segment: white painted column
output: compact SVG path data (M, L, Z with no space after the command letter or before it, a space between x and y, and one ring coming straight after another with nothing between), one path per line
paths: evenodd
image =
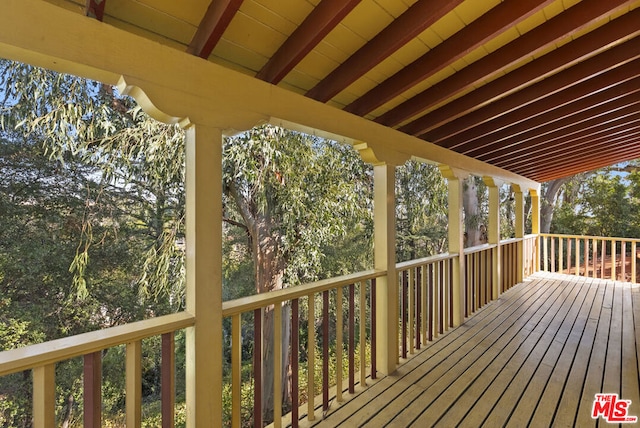
M208 426L214 427L222 425L222 360L220 352L222 344L222 175L222 134L220 130L201 126L191 126L186 132L186 311L196 316L195 326L187 329L186 342L186 383L187 427L193 428Z
M489 199L489 209L488 228L487 233L488 243L496 246L492 251L492 299L497 299L500 294L501 268L500 235L500 197L499 193L502 182L492 177L484 177L483 180L488 187Z
M464 321L465 295L465 269L464 246L463 203L463 181L469 175L465 172L456 170L445 165L440 165L440 170L443 175L448 181L448 229L449 253L456 253L459 255L453 261L452 277L453 287L452 293L453 309L453 323L454 327L461 325Z

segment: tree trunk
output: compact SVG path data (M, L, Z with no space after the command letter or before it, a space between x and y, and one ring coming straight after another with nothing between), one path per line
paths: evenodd
M74 398L72 394L70 393L67 400L67 405L65 411L64 418L61 427L64 428L69 428L70 425L73 412Z
M465 247L473 247L482 243L481 218L479 206L478 192L475 177L471 176L465 180L463 188L463 199L465 230Z
M557 196L563 185L571 179L571 177L566 177L564 178L556 179L548 182L542 200L540 211L540 233L549 233L555 207Z
M278 248L278 238L271 221L266 215L255 221L251 231L252 235L255 279L257 292L262 293L282 289L284 272L286 263ZM263 417L266 423L273 421L274 385L274 343L274 307L270 306L264 309L263 332L263 371L262 389L263 405ZM290 319L289 312L283 306L282 311L282 357L283 389L288 389L289 384L288 379L289 351ZM290 397L290 391L283 391L282 397Z

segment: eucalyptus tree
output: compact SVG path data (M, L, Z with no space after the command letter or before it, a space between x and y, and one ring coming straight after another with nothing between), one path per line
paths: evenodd
M255 291L260 294L317 279L324 259L340 250L331 245L358 227L364 231L370 215L371 195L370 174L358 155L350 148L334 142L273 126L260 126L236 137L225 139L223 162L223 183L225 192L232 203L225 206L225 218L228 223L246 231L251 255L253 259ZM264 311L263 351L264 372L263 390L265 419L269 419L273 410L273 380L272 376L273 358L273 327L273 306ZM282 343L283 348L283 387L288 385L288 346L290 331L288 307L284 306ZM284 399L289 400L289 391L285 388Z
M447 246L447 224L448 218L447 185L437 166L412 160L397 168L396 179L396 203L397 257L399 262L437 254L444 252Z

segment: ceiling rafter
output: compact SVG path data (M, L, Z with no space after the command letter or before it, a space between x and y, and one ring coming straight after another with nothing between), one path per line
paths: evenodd
M107 0L86 0L86 9L85 14L89 17L96 19L99 21L103 21L105 8Z
M563 156L556 161L552 162L547 160L543 160L537 165L533 165L519 170L519 173L524 174L531 177L537 181L546 181L564 176L573 175L577 173L596 169L627 160L636 159L640 157L640 133L635 133L628 136L617 145L609 148L598 146L577 155L571 155L571 157Z
M348 15L361 0L322 0L312 11L298 28L287 39L257 74L256 77L270 83L277 84L347 15Z
M459 5L463 0L420 0L407 10L328 75L314 87L305 94L309 97L324 102L328 101L383 60L417 36L442 17Z
M209 6L197 29L195 34L187 49L188 53L204 58L208 58L241 5L243 0L213 0Z
M507 152L513 146L542 136L548 133L558 131L568 126L579 124L592 118L596 118L605 114L617 111L637 102L640 90L640 78L636 78L581 99L562 106L557 109L546 111L541 114L500 130L486 137L475 140L472 148L468 149L467 153L472 155L477 150L481 150L483 155L495 157L495 152Z
M634 77L640 72L636 58L640 57L640 45L632 40L616 47L531 86L523 90L459 118L422 136L425 140L435 142L447 148L455 148L464 146L483 135L511 125L553 108L589 95L608 86L621 83Z
M640 34L640 9L637 9L527 64L441 107L436 109L400 128L403 132L413 135L420 135L498 99L509 93L523 88L562 69L609 48L614 44ZM451 97L491 76L488 72L494 68L498 72L519 58L529 55L531 51L526 42L528 37L540 47L547 46L550 39L554 42L560 37L546 23L540 26L518 39L426 90L412 99L414 103L421 103L416 108L423 110L433 106ZM393 109L381 116L375 121L391 126L413 113L400 114ZM576 13L578 9L569 9L556 17L561 20L551 23L558 28L557 22L567 25L572 22L579 27L586 21L577 21L564 14ZM589 19L583 13L577 16Z
M587 155L591 153L597 155L599 151L605 150L614 147L618 147L625 144L632 137L637 135L640 131L640 126L636 119L633 123L615 128L610 135L599 134L591 136L586 136L577 140L573 145L579 152L577 156L585 160ZM565 161L572 159L573 154L568 155L561 147L556 150L546 153L532 155L530 159L523 161L514 162L513 164L509 163L509 168L513 168L521 171L534 169L541 166L548 166L556 160Z
M585 122L583 124L565 128L554 133L550 133L546 136L531 140L526 145L515 148L509 153L499 153L483 156L483 159L488 160L495 165L511 165L515 166L520 159L525 163L537 155L551 154L554 149L563 149L566 145L570 143L574 146L585 139L592 138L599 136L608 136L603 134L611 132L629 125L629 122L638 111L637 102L636 104Z
M428 78L480 46L488 40L512 27L548 4L550 0L508 0L501 3L468 25L380 84L347 106L345 110L352 113L363 116L390 100L401 94L412 86Z

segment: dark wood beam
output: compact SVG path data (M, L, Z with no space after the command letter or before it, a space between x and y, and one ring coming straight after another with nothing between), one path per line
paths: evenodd
M565 105L557 109L548 111L500 130L485 137L480 138L474 141L472 146L464 153L473 157L478 156L494 156L496 152L505 152L515 146L521 145L551 133L557 132L568 127L575 126L592 119L615 112L640 101L640 78L636 78Z
M96 19L99 21L103 21L105 8L107 0L86 0L86 16Z
M461 3L463 0L420 0L396 19L321 81L305 94L309 97L325 103L375 66L418 35Z
M208 58L211 53L234 16L242 4L242 0L213 0L209 6L194 36L187 49L188 53L204 58Z
M563 158L558 161L549 163L543 162L535 166L519 169L516 168L517 173L537 181L543 182L564 176L573 175L582 172L600 168L628 160L640 158L640 132L635 132L618 141L613 147L607 147L606 143L602 146L596 146L589 150L582 156L573 156L570 158Z
M567 129L565 133L550 134L548 139L543 138L515 147L511 154L487 156L483 160L502 167L517 167L521 165L529 164L537 158L547 159L554 154L562 154L566 155L570 152L580 152L585 148L583 144L589 144L595 140L602 138L613 139L622 132L626 131L632 126L637 126L638 116L638 108L636 104L623 112L607 115L597 120L591 121L578 128Z
M454 148L468 145L481 136L525 120L549 110L577 100L609 87L634 78L640 73L640 67L637 59L640 55L640 43L631 40L527 88L459 118L423 135L422 138L448 148Z
M317 5L302 23L287 39L257 74L256 78L275 84L279 83L332 29L346 17L361 0L324 0Z
M413 86L428 78L482 45L495 36L507 30L549 3L549 0L508 0L501 3L444 41L364 95L347 106L345 110L355 114L363 116L388 101L394 98Z
M542 164L553 161L557 159L568 159L572 153L576 153L581 156L585 154L585 151L600 143L605 143L611 147L617 147L619 141L624 140L631 134L640 131L640 118L637 113L625 118L625 122L619 120L586 130L584 130L570 138L556 140L530 151L522 151L512 159L507 159L491 160L491 165L513 168L523 168L536 165L538 163Z
M505 95L530 85L564 68L572 66L585 59L626 40L640 34L640 9L637 9L505 75L399 128L403 132L412 135L420 135L498 99ZM590 16L577 14L577 8L571 8L555 18L465 68L406 102L406 111L403 104L376 119L377 122L392 126L463 91L503 70L517 60L529 55L532 47L534 51L548 45L549 40L555 41L571 30L567 23L573 22L576 28L583 26ZM564 32L560 24L567 25ZM572 19L571 14L579 17Z

